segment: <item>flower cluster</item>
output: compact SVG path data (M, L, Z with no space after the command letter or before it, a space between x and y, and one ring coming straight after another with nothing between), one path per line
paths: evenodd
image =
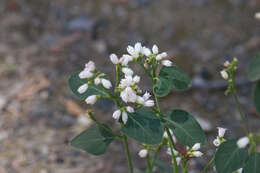
M222 143L226 141L224 138L225 133L227 129L226 128L218 127L218 135L214 141L213 140L213 144L217 147Z
M201 148L201 144L199 143L197 143L193 145L192 148L188 147L187 148L187 155L190 157L200 157L204 154L200 151L197 151Z

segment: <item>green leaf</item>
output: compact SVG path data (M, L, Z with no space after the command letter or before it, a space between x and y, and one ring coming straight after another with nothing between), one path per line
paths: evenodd
M231 173L242 167L248 156L248 149L246 148L238 148L236 139L232 139L225 142L220 145L215 155L215 161L216 169L218 173Z
M75 148L83 150L91 154L96 155L100 155L105 153L107 149L110 144L115 138L115 136L110 132L102 127L98 126L100 127L92 127L84 131L77 136L71 140L70 145Z
M173 171L173 169L170 165L159 159L156 159L155 164L155 166L159 169L160 173L172 173Z
M121 131L126 135L142 143L147 144L159 144L162 140L163 133L163 129L161 123L159 119L154 113L149 110L142 108L135 110L135 112L133 113L129 113L128 116L128 120L126 124L121 128Z
M169 93L171 89L171 82L168 80L162 77L159 77L157 81L155 87L154 85L154 90L155 94L159 97L163 97L169 94Z
M86 99L88 96L93 95L100 95L104 97L109 97L108 93L107 92L103 87L95 85L96 84L90 84L86 92L82 94L78 93L78 91L77 91L80 86L87 83L88 81L88 79L80 79L79 77L79 73L81 72L76 72L71 75L68 81L69 85L69 86L71 90L77 97L81 99Z
M249 80L254 81L255 81L260 79L260 55L258 55L252 59L249 64L248 69L248 76Z
M167 67L163 66L160 71L159 76L160 77L164 78L170 81L174 88L178 90L181 90L186 89L190 87L190 79L186 73L180 68L176 66Z
M254 104L258 113L260 114L260 80L259 80L256 85L254 91L254 97L253 95Z
M182 110L173 110L166 113L166 117L164 119L166 120L166 124L173 132L178 141L183 144L191 147L196 143L201 143L201 145L204 145L206 140L206 137L204 132L199 124L193 116L186 112Z
M243 169L243 173L260 173L260 153L252 153L254 154L250 155L248 161L247 160L246 164Z

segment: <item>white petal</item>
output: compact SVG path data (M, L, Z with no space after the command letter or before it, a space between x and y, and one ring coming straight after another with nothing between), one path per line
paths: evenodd
M86 65L85 63L85 70L90 71L90 72L94 70L95 70L95 63L93 61L89 61Z
M133 80L135 83L139 83L140 81L140 76L138 76L136 75L133 79Z
M138 154L141 158L145 158L147 155L148 154L148 150L144 149L143 149L141 150L140 150Z
M139 42L135 44L135 52L139 54L139 52L140 54L142 50L142 46L140 42Z
M129 113L133 113L134 112L134 108L130 106L127 106L126 108Z
M177 157L176 159L177 165L180 165L181 161L181 157Z
M163 65L168 67L172 66L172 62L169 60L163 60L162 63Z
M244 137L240 138L237 142L237 146L240 148L245 148L249 143L249 138L247 137Z
M92 95L88 97L87 97L85 101L86 101L87 104L91 104L91 105L95 104L97 100L97 96L96 95Z
M229 78L228 73L224 70L223 70L220 72L222 77L223 78L226 80Z
M112 86L111 82L109 80L105 79L101 79L102 84L105 88L110 89Z
M94 85L99 85L101 83L101 79L99 78L95 78L94 83L96 84Z
M133 56L135 54L135 50L134 47L130 46L127 47L127 52L131 55Z
M153 54L158 54L159 50L157 45L153 45L152 50Z
M215 139L213 142L213 143L217 148L221 143L221 141L219 139Z
M198 157L200 157L204 154L202 152L198 151L194 151L193 154L193 156Z
M225 133L227 129L226 128L218 127L218 136L220 137L224 137Z
M78 93L82 94L87 91L88 87L88 85L86 84L84 84L80 86L77 91L78 91Z
M110 57L111 62L114 64L118 64L119 61L117 55L115 54L111 54Z
M201 146L201 144L199 143L197 143L193 145L192 149L195 150L199 150Z
M143 47L142 51L144 55L149 56L151 55L151 50L149 48Z
M147 101L151 96L151 94L146 91L144 95L143 96L144 100Z
M258 13L255 13L255 17L256 19L260 19L260 12L256 12Z
M120 110L116 110L113 114L112 117L117 120L119 119L121 115L121 111Z
M130 76L132 76L134 72L133 71L132 69L128 68L123 68L122 71L125 75Z
M91 78L94 74L88 70L83 70L83 71L79 73L79 77L80 79Z
M126 124L128 119L128 116L126 112L123 112L122 115L122 120L124 124Z
M149 107L153 107L154 105L154 101L152 100L147 100L144 104L144 106Z

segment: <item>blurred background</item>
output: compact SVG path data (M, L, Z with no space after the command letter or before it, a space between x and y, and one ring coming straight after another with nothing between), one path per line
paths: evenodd
M70 74L83 68L85 63L91 60L95 61L98 69L108 74L113 81L114 68L108 57L110 53L124 54L127 45L139 41L150 48L154 43L158 45L161 51L167 51L172 61L185 70L193 80L193 86L185 92L172 91L161 104L164 111L175 108L185 109L196 117L208 135L208 144L204 149L205 157L192 160L190 173L197 173L201 170L215 150L212 143L217 133L216 126L228 127L227 137L242 137L243 133L239 125L239 115L230 96L224 96L224 91L227 85L221 78L219 73L225 60L231 60L236 56L239 61L239 68L237 74L237 84L240 101L243 105L244 111L250 120L251 131L256 131L260 123L260 119L255 110L252 101L252 90L253 84L247 81L247 66L249 61L260 49L260 21L254 18L255 12L260 11L260 1L254 0L128 0L0 0L0 173L127 173L127 165L122 146L120 142L113 142L106 154L98 157L68 147L69 140L77 134L91 125L91 121L83 116L86 108L91 108L82 101L75 98L67 85L67 80ZM111 116L115 108L112 102L105 100L101 100L93 107L96 117L118 130ZM137 154L141 147L135 142L130 140L131 153L134 160L136 173L145 169L145 161L139 158ZM143 89L151 90L150 82L144 80L142 84ZM170 161L165 148L160 155L163 160ZM144 74L141 69L136 68L138 75Z

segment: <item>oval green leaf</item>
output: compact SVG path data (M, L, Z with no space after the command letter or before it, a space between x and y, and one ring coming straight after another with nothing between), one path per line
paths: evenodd
M206 137L204 132L199 124L193 116L186 112L182 110L173 110L166 113L166 117L164 119L166 120L166 124L173 132L178 141L183 144L191 147L196 143L201 143L201 145L204 145L206 140Z
M105 153L107 149L110 144L115 138L115 137L112 133L105 129L101 127L90 127L92 128L87 129L71 140L70 145L74 148L83 150L91 154L96 155L100 155Z
M178 90L181 90L189 88L190 86L191 81L187 74L180 68L176 66L167 67L163 66L160 71L159 76L160 77L164 78L170 81L173 87Z
M248 161L247 160L245 167L244 165L243 172L241 173L260 173L260 153L252 153L254 154L250 155Z
M79 72L76 72L71 75L68 81L69 86L71 90L74 94L76 96L81 99L85 99L89 96L92 95L100 95L104 97L109 97L108 93L107 92L103 87L92 84L89 85L87 91L85 93L81 94L77 91L80 86L87 83L89 81L86 79L80 79L79 76Z
M253 95L254 104L258 113L260 114L260 80L259 80L256 85L255 89L254 90L254 97Z
M163 133L163 129L161 123L159 119L154 113L149 110L142 108L141 109L137 109L134 113L129 113L128 116L128 120L126 124L121 128L121 131L126 135L142 143L147 144L151 144L151 145L155 144L159 144L162 140Z
M225 142L220 145L215 155L215 161L216 169L218 173L231 173L242 167L248 156L248 149L246 148L238 148L236 139L232 139Z
M248 69L248 76L249 80L254 81L255 81L260 79L260 55L258 55L252 59L249 64Z
M162 77L159 77L157 81L155 86L154 87L154 93L157 94L155 95L159 97L163 97L167 95L168 95L171 90L171 82L168 80Z

